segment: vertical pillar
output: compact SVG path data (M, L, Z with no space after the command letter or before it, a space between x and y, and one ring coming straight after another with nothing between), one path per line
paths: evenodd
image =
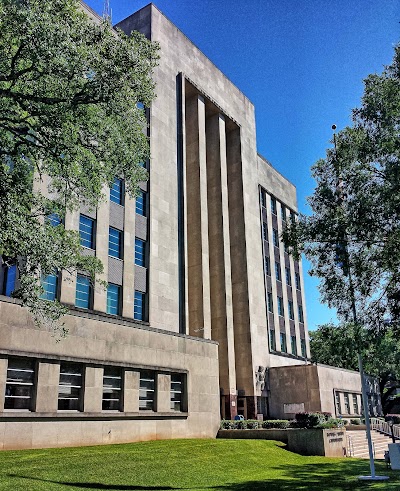
M60 280L61 280L60 297L60 302L64 304L71 305L75 305L76 289L76 274L71 274L67 271L63 271ZM80 214L79 211L71 211L67 210L65 216L65 230L73 230L77 232L79 231L79 218Z
M57 361L53 363L49 362L39 362L38 365L37 384L36 391L36 399L35 412L56 412L58 407L58 393L59 385L60 365Z
M122 293L123 297L122 302L122 316L133 319L134 301L134 275L135 267L134 263L135 247L135 221L136 211L135 207L136 203L135 200L126 195L125 201L124 218L124 230L123 234L124 238L123 259L124 261Z
M216 114L207 119L206 129L207 139L207 177L208 189L209 247L212 252L210 256L210 278L212 339L219 342L220 385L224 392L226 399L225 410L227 419L233 419L237 412L236 378L233 315L231 265L230 244L229 229L230 231L228 197L225 117L221 114Z
M206 146L205 127L205 103L202 96L197 95L186 102L186 167L187 217L187 254L189 334L194 336L203 337L207 339L211 339L210 287L209 270L208 219L207 200Z
M103 386L103 377L104 369L101 367L93 367L87 366L85 370L85 374L84 399L83 412L101 412L102 408Z
M5 394L7 375L8 359L6 358L0 358L0 412L4 411L5 395Z
M104 271L102 275L98 275L98 280L108 281L108 256L109 234L109 188L105 187L103 191L105 195L105 199L100 203L97 211L96 232L96 238L95 243L96 251L96 255L101 261L103 265ZM107 291L100 285L96 284L94 291L93 309L102 312L106 312L107 298Z
M157 376L157 395L156 399L157 403L157 409L156 407L157 412L171 412L170 402L171 396L171 375L169 374L159 373Z
M139 393L140 375L139 371L125 370L124 375L124 398L123 396L124 405L123 412L139 412Z

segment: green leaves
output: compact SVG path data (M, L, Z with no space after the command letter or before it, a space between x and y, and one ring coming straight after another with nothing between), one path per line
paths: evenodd
M82 256L77 233L64 230L64 225L53 227L44 224L44 218L53 212L63 217L68 210L76 210L82 201L93 208L100 202L105 185L111 184L115 176L124 178L126 191L133 197L137 191L139 182L147 179L147 173L139 164L149 157L146 115L139 102L148 107L154 97L154 84L151 77L158 58L158 47L136 32L130 38L121 32L116 33L107 22L95 24L83 13L78 0L31 0L27 2L0 0L0 185L0 249L3 261L10 258L25 258L17 263L22 284L17 294L34 313L41 311L44 317L54 321L64 310L56 304L51 306L40 300L39 276L54 271L84 269L93 277L103 270L97 258Z

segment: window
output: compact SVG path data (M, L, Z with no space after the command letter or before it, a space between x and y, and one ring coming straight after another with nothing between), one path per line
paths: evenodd
M359 410L358 399L357 394L352 394L353 404L353 414L359 414Z
M268 241L268 237L267 224L266 222L263 222L262 231L263 235L263 239L264 241Z
M336 414L338 417L341 413L341 407L340 394L339 392L335 392L335 400Z
M299 322L304 323L304 320L303 309L301 305L300 306L299 304L298 309Z
M114 257L121 259L122 257L122 231L118 230L111 227L109 229L109 248L108 255Z
M76 293L75 306L86 309L92 308L91 307L92 291L89 277L77 274Z
M287 347L286 338L286 334L281 332L280 334L281 352L287 353Z
M291 275L290 268L286 267L285 269L286 283L289 285L291 285Z
M61 362L60 367L59 389L58 394L58 410L71 410L80 411L82 404L82 366L74 363Z
M344 393L344 402L345 414L350 414L350 406L349 395L348 393Z
M281 205L281 217L283 222L286 222L286 208L282 203Z
M145 241L141 240L142 239L135 238L135 264L141 266L145 267Z
M270 329L269 331L269 335L270 349L272 351L276 351L276 344L275 331L274 329Z
M80 215L79 231L80 237L80 244L84 247L94 249L94 229L95 229L94 225L95 221L92 219L83 215Z
M35 363L33 360L18 358L9 358L8 362L4 409L13 409L18 410L22 409L27 410L31 410L32 406L34 382L35 368L34 370Z
M123 180L122 179L114 178L114 181L110 189L110 201L111 201L120 205L124 204L123 184Z
M275 198L273 197L271 197L271 210L272 214L276 215L277 213L277 203Z
M295 275L295 279L296 289L300 290L301 285L300 280L300 274L296 272Z
M54 227L60 225L62 221L58 214L54 213L51 214L46 217L47 224L48 223Z
M15 286L17 274L17 268L16 264L8 266L4 269L4 271L3 294L9 297L10 297L15 289Z
M117 411L121 410L122 395L122 377L120 368L112 367L104 367L103 380L103 391L102 406L102 410L113 410Z
M52 301L56 300L57 296L58 279L58 275L56 274L51 274L46 276L42 276L41 283L41 285L44 291L41 296L42 299Z
M269 276L271 275L271 272L270 259L267 255L264 259L265 259L265 274Z
M279 296L277 297L278 313L280 316L284 316L283 298Z
M261 189L260 192L260 198L262 207L266 208L266 195L265 191Z
M154 410L155 380L155 373L151 371L141 371L140 374L139 400L139 410Z
M290 320L294 320L294 313L293 302L289 300L288 303L288 310L289 318Z
M268 292L267 294L267 298L268 310L269 312L273 312L273 300L272 293Z
M279 247L279 237L278 230L274 228L273 228L272 232L273 244L275 247Z
M183 403L183 378L182 374L171 374L171 378L170 401L170 409L173 411L182 411Z
M134 319L139 320L144 320L144 306L145 294L141 292L137 291L135 291L134 298Z
M297 356L297 342L296 337L297 336L293 335L291 337L291 353L296 356Z
M120 315L120 293L121 287L118 285L113 284L109 283L107 289L107 313L109 314L116 315Z
M146 194L144 191L140 191L138 196L136 198L136 213L143 216L146 216Z
M305 358L307 357L306 342L304 338L301 338L301 356Z
M275 265L275 273L276 279L277 281L281 281L281 271L280 264L276 262Z

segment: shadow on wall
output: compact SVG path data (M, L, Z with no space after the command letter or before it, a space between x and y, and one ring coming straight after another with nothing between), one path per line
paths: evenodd
M400 473L388 470L382 462L377 462L377 474L390 475L390 481L380 484L371 484L358 481L358 475L369 475L369 464L367 460L346 459L339 462L336 458L334 462L327 459L318 464L288 465L269 467L270 477L264 480L255 480L236 483L225 483L220 485L208 486L206 482L202 486L199 482L195 487L177 486L148 486L129 484L107 484L92 482L70 482L50 480L12 474L7 476L30 481L39 481L50 484L48 488L42 489L53 489L53 484L55 490L60 485L77 490L82 489L90 490L133 491L165 491L169 490L194 491L206 491L211 490L222 491L360 491L370 489L386 491L398 491L400 487ZM27 489L35 489L34 483L27 483Z

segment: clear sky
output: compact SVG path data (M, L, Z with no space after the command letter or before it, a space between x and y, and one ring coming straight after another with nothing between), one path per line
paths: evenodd
M370 73L382 71L383 65L390 64L393 54L393 47L400 39L400 0L393 0L154 0L155 5L203 51L245 94L255 105L256 115L258 151L269 160L277 169L297 186L299 210L307 214L306 197L312 193L313 181L310 176L310 167L315 161L324 156L332 135L331 126L334 122L339 129L349 124L351 109L359 104L363 89L362 80ZM309 328L313 329L319 324L336 319L335 312L320 304L316 280L305 274L306 294ZM142 0L130 1L109 0L112 11L112 21L116 23L150 2ZM85 0L100 15L103 9L103 0ZM305 272L308 266L304 261Z

